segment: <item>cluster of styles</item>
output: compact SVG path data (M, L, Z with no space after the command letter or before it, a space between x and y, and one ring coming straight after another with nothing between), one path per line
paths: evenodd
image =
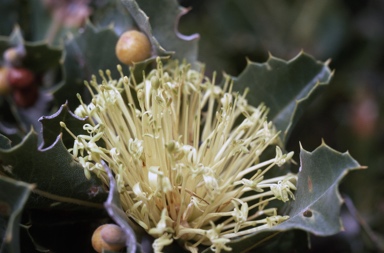
M88 104L83 103L79 95L81 105L75 110L75 114L82 118L88 117L90 123L86 123L83 127L88 134L75 136L63 121L60 125L74 137L74 146L69 150L82 166L87 177L94 172L107 186L110 184L105 165L114 173L123 209L127 216L155 238L153 248L155 252L161 252L164 247L176 241L191 252L197 252L199 244L209 246L215 252L232 249L227 245L232 239L274 226L284 221L290 217L278 215L277 208L269 206L272 201L286 202L293 199L297 175L289 174L270 178L268 172L290 161L293 153L284 154L280 147L279 134L272 123L267 120L268 108L262 104L256 107L249 105L246 98L246 93L240 94L234 91L229 77L222 87L217 85L201 71L194 70L188 64L175 61L167 61L165 65L158 59L156 68L146 75L142 81L137 82L133 76L127 77L122 72L122 68L117 66L121 75L117 80L111 76L110 71L100 72L101 83L94 77L89 83L85 82L92 96L92 101ZM270 146L274 147L275 155L267 159L262 159L262 155ZM125 61L130 65L138 59Z

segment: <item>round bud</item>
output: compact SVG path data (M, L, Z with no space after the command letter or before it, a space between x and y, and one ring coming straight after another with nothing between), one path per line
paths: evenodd
M151 44L149 40L145 34L138 31L133 30L125 32L121 35L116 45L115 50L117 58L124 64L131 65L138 62L143 61L151 56Z
M100 226L94 231L94 232L92 236L92 245L95 251L99 252L99 253L103 251L103 250L118 251L125 247L126 245L126 237L124 231L118 226L114 224L105 224Z
M10 86L8 80L8 74L9 68L5 67L0 67L0 95L6 95L10 93Z
M11 87L16 89L23 88L30 86L35 83L35 74L31 71L25 68L10 68L8 72L8 81Z

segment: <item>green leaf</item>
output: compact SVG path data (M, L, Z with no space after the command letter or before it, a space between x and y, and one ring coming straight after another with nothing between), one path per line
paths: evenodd
M327 64L319 62L314 59L305 53L301 53L296 57L290 61L286 61L270 56L267 62L261 64L250 62L244 70L238 77L234 77L234 88L241 92L250 87L250 93L246 96L250 104L257 106L261 103L265 103L270 110L268 115L269 119L273 121L277 129L281 131L281 138L285 144L293 127L305 109L330 81L332 74Z
M101 28L104 27L111 26L113 30L114 30L116 34L120 35L125 31L133 29L135 27L135 23L133 19L127 9L123 4L121 0L110 0L102 2L99 3L95 3L94 11L92 13L91 20L94 25Z
M20 224L22 210L29 196L31 191L34 187L34 185L27 184L22 182L11 179L0 175L0 244L0 252L5 253L20 253L19 232L19 222ZM5 230L2 229L4 225Z
M0 36L0 50L1 56L5 50L11 47L25 47L26 54L22 61L22 66L32 71L37 74L41 74L48 70L52 69L59 65L60 60L62 55L62 51L61 49L49 46L45 41L37 42L25 42L21 31L19 26L15 26L14 30L12 32L9 37L4 36Z
M147 35L151 42L156 55L161 56L165 56L173 54L176 59L184 60L193 63L197 60L198 40L199 36L195 34L188 36L183 35L178 32L178 25L180 17L188 12L187 9L180 7L175 0L156 1L146 0L141 0L137 2L133 0L122 0L123 4L125 5L140 28Z
M3 53L7 48L12 47L16 47L20 46L24 47L24 40L22 35L19 26L15 26L12 32L9 36L0 36L0 52Z
M339 232L343 229L340 218L340 207L343 201L338 191L338 186L341 181L349 171L364 168L347 153L340 153L330 148L324 142L318 148L311 152L301 149L300 157L301 165L298 176L297 189L295 196L296 200L290 202L290 211L286 214L291 217L286 221L276 226L232 241L229 245L238 252L245 252L250 249L260 245L276 235L280 232L295 229L303 230L319 236L329 236Z
M54 207L60 209L76 209L82 206L89 207L101 207L100 203L105 200L106 194L103 189L101 181L93 174L89 180L85 177L83 167L75 161L61 141L61 135L59 135L54 143L49 147L45 149L38 149L38 136L32 129L25 137L21 143L11 148L0 148L1 171L8 176L18 180L37 185L35 190L28 203L29 207L41 208ZM3 143L6 139L2 137Z
M65 44L65 55L63 65L64 80L61 84L59 89L55 93L55 98L60 105L68 101L69 108L76 108L79 102L76 96L77 92L82 95L87 94L84 84L84 80L90 80L92 76L97 74L99 70L104 70L109 69L113 76L120 76L116 68L119 62L115 54L115 45L118 39L117 35L115 33L111 28L97 29L88 23L82 32L68 40ZM82 98L86 100L86 95Z
M0 97L0 110L3 112L0 116L0 131L8 135L8 136L13 135L22 138L29 130L32 125L37 130L40 126L37 119L48 112L50 108L50 102L53 100L49 90L54 85L53 81L43 85L47 87L39 88L39 94L37 100L32 107L24 108L18 107L10 96L6 99ZM16 47L25 50L26 54L21 63L23 67L32 71L37 77L37 81L46 73L58 66L62 55L62 50L50 46L44 42L25 42L20 29L17 25L9 37L0 37L0 55L3 55L4 51L9 48Z
M0 25L0 35L5 35L9 34L12 30L12 27L16 24L18 16L18 9L20 4L18 1L8 0L0 0L0 6L1 4L0 13L1 20Z
M39 119L42 125L43 145L41 148L45 148L50 146L57 140L57 136L61 134L61 139L65 146L68 148L72 147L74 142L74 138L69 134L65 130L64 132L61 126L60 127L60 122L64 122L66 125L76 136L80 134L84 134L88 133L83 129L84 124L87 123L87 119L81 119L70 111L68 107L67 103L61 106L57 112L52 115L48 116L44 116Z
M352 158L348 152L344 153L337 152L329 147L323 142L319 147L312 152L309 152L301 148L300 157L301 165L297 185L296 198L297 200L293 202L289 213L290 219L274 228L274 230L285 230L289 228L303 229L319 236L328 236L340 232L342 229L341 221L339 216L340 212L340 206L343 202L338 190L338 185L348 172L352 170L365 168Z

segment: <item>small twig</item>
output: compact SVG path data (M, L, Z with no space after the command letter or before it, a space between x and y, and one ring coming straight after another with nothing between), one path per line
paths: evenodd
M355 219L357 221L372 243L380 252L384 252L384 245L380 243L380 240L375 233L366 222L365 220L360 214L349 197L345 195L343 195L344 202L346 207L349 212Z
M47 192L38 189L34 189L31 191L41 196L45 197L49 199L55 200L59 202L62 202L75 204L88 207L104 209L104 206L101 204L99 204L82 200L65 197L57 195Z

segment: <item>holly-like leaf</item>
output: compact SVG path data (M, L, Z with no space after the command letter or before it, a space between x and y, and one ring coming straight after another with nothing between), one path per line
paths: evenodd
M9 136L17 136L17 139L25 136L29 130L31 126L38 130L39 127L38 118L47 113L48 113L52 99L49 89L55 85L54 79L50 82L44 82L44 88L39 88L37 101L35 101L33 105L25 108L18 106L10 96L8 99L0 98L0 110L3 112L0 116L0 132L6 134ZM20 64L22 67L32 71L36 77L36 84L40 86L41 78L45 73L52 70L59 65L60 59L62 54L62 50L50 46L45 42L25 42L20 29L17 25L9 37L0 37L0 55L3 55L4 51L10 48L16 48L26 53Z
M3 53L7 48L12 47L16 47L20 46L23 47L24 41L21 31L19 27L20 26L15 26L12 32L9 36L0 36L0 52Z
M118 39L117 35L115 33L111 28L97 29L88 23L82 32L68 40L65 44L65 55L63 65L64 80L61 84L59 89L55 93L55 98L60 105L68 101L69 108L76 108L79 102L76 96L77 93L81 94L86 103L88 101L84 94L88 94L84 85L84 80L90 80L93 75L97 75L99 70L110 70L113 76L119 76L116 67L119 63L119 62L115 54L115 45Z
M135 22L131 16L128 10L123 5L121 0L108 0L110 1L98 2L94 2L94 10L91 17L92 22L95 26L100 28L110 26L112 27L116 34L120 35L126 31L135 28Z
M69 148L73 146L74 139L71 135L66 132L68 131L62 131L62 127L60 126L60 122L64 122L69 129L71 129L72 133L76 135L82 134L86 134L86 132L83 128L84 124L87 123L87 119L81 119L72 113L69 109L67 104L63 104L56 113L50 116L44 116L39 119L42 125L43 144L42 148L46 148L53 144L56 140L58 135L62 135L61 139L65 146Z
M22 182L11 179L0 175L0 244L0 252L7 253L20 253L19 230L19 225L21 220L21 216L22 210L29 196L31 191L34 187L34 185L27 184Z
M5 50L11 47L23 47L25 50L25 56L22 61L22 66L30 70L36 74L40 74L59 65L60 60L62 55L62 50L58 48L53 47L49 45L44 41L38 42L26 42L23 37L19 26L15 26L13 31L9 37L4 36L0 36L0 54L2 55Z
M11 32L12 28L17 21L18 15L18 10L20 3L16 1L10 0L1 0L0 3L1 4L0 13L1 20L0 25L0 35L7 35Z
M250 249L260 245L282 231L297 229L303 230L319 236L327 236L335 234L343 229L340 218L340 207L343 201L338 191L338 185L348 172L352 170L364 168L347 153L340 153L323 144L312 152L301 149L300 157L301 165L298 176L297 189L295 196L295 200L290 202L290 210L287 214L290 218L286 221L276 226L232 241L229 245L238 252L245 252Z
M239 76L233 78L234 82L234 89L241 92L247 88L250 88L250 92L247 96L248 102L257 107L261 103L265 103L270 110L268 115L269 119L273 121L277 128L281 133L282 141L286 142L293 127L305 109L330 81L332 74L327 64L322 63L317 61L305 53L301 53L296 57L290 61L286 61L270 56L267 62L261 64L252 62L248 62L247 66Z
M25 137L21 143L11 148L6 148L6 145L2 145L0 149L1 171L8 176L18 180L37 185L35 190L28 203L28 207L42 208L53 207L65 209L77 208L81 206L94 207L100 207L100 204L106 199L106 194L103 189L101 181L93 174L89 180L84 176L84 170L80 164L78 164L68 152L61 140L61 135L59 135L54 143L49 147L45 149L38 149L38 136L32 129ZM2 137L4 144L7 138Z
M193 63L197 60L198 40L199 36L197 34L186 36L179 33L178 28L179 19L188 12L187 9L180 7L175 0L156 1L146 0L142 0L138 3L133 0L122 0L123 3L127 8L142 31L146 33L152 44L155 55L162 56L173 54L175 58L182 60L186 60Z

